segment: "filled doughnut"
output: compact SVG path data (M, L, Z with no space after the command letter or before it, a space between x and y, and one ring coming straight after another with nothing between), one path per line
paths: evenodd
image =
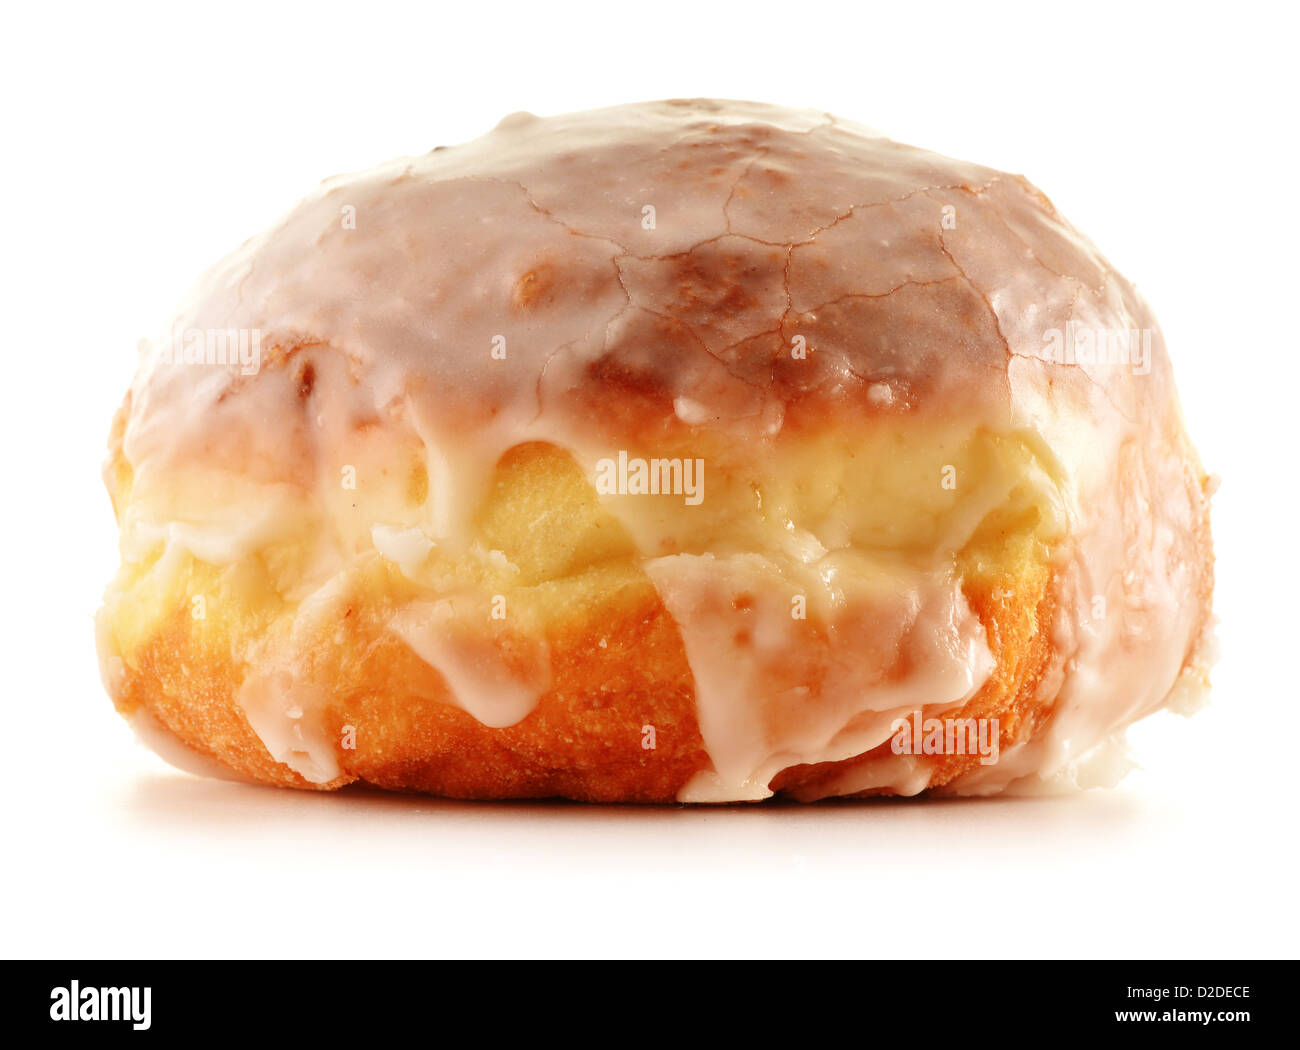
M209 271L168 330L149 342L112 429L105 475L120 529L122 562L96 621L104 682L119 712L169 761L197 771L300 788L333 789L353 782L454 797L711 802L937 792L975 795L1113 784L1124 771L1124 727L1163 707L1191 711L1208 685L1212 576L1208 479L1186 434L1164 343L1147 303L1025 179L902 145L824 114L736 101L652 102L547 119L517 113L477 141L326 182L282 221Z

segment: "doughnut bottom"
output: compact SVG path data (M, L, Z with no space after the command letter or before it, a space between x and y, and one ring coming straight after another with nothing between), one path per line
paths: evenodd
M110 691L122 715L152 719L189 748L252 780L306 789L334 789L353 782L456 798L491 799L559 797L584 801L670 802L710 762L697 720L695 690L680 631L637 561L613 546L600 563L525 587L527 603L549 650L551 682L531 713L515 724L494 729L456 705L444 679L389 627L395 614L422 595L422 588L373 551L349 568L345 597L333 615L280 641L283 658L328 686L314 698L317 731L337 757L339 774L316 784L272 756L240 700L251 662L287 606L277 594L265 556L218 568L173 550L148 563L124 568L101 614L100 633ZM1038 727L1050 710L1034 698L1051 656L1052 576L1048 552L1034 532L1031 512L1027 523L995 514L957 556L965 599L982 624L996 667L979 692L952 717L998 718L1003 750ZM845 761L790 766L770 780L777 793L809 800L832 794L876 794L882 790L843 791L844 775L891 757L889 742ZM562 484L573 466L549 450L526 450L504 467L509 487ZM979 762L975 753L918 756L931 770L930 788L944 785ZM505 635L497 642L510 659L526 662L529 656Z

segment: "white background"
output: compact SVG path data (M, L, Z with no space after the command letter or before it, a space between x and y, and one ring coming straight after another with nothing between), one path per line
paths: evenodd
M29 6L5 14L3 78L4 502L4 770L0 953L17 956L655 955L1296 956L1297 596L1297 199L1295 29L1286 5L1108 4L676 4L315 4L284 8L256 4ZM477 136L515 109L545 113L689 94L748 98L833 111L915 144L1030 176L1143 289L1163 322L1193 435L1208 467L1224 478L1215 506L1222 656L1211 707L1189 721L1161 713L1131 734L1143 769L1116 790L1060 799L681 810L466 804L383 796L319 796L201 781L173 771L137 745L99 686L90 619L116 563L114 522L98 474L111 414L132 376L137 338L158 329L198 272L277 217L324 176Z

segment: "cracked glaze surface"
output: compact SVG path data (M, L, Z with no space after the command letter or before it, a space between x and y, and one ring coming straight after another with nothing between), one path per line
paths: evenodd
M497 459L521 441L549 441L571 452L585 470L613 449L674 447L701 433L754 458L778 439L856 419L909 419L1029 436L1058 477L1068 531L1058 550L1053 662L1039 689L1054 712L1045 730L948 786L953 791L986 792L1072 779L1120 728L1163 704L1178 680L1203 676L1194 653L1208 618L1208 571L1197 545L1206 517L1203 473L1186 441L1163 343L1145 302L1023 179L905 146L825 115L756 104L697 100L651 103L546 119L514 114L482 139L326 182L277 226L210 271L176 322L182 328L260 330L265 357L259 375L173 366L147 353L132 390L122 449L135 474L122 545L129 558L172 542L220 565L267 541L305 497L331 517L335 528L302 580L298 599L318 595L356 552L372 548L372 525L416 527L445 550L463 543ZM686 799L758 798L783 766L856 755L887 739L886 720L857 735L837 735L854 713L956 703L979 687L988 653L952 581L930 579L917 622L930 621L931 678L905 697L851 702L805 740L744 744L727 680L753 680L712 663L710 601L769 569L731 551L701 570L702 552L683 549L667 522L615 499L610 505L636 540L655 585L680 626L696 679L702 730L716 769L685 790ZM431 493L423 515L399 521L352 520L337 498L336 463L366 458L356 435L378 432L375 454L406 441L424 449ZM1070 324L1153 332L1149 372L1112 364L1059 364L1043 359L1044 332ZM893 761L835 786L836 793L882 787L910 794L927 786L920 766ZM178 491L177 477L230 473L241 480L219 511ZM813 575L837 544L823 532L792 559ZM1096 622L1090 611L1099 595L1124 614ZM306 356L315 364L307 398L301 369L284 363ZM316 778L338 771L327 755L312 756ZM803 361L789 354L798 336L813 350ZM499 336L509 349L505 361L487 354ZM344 208L355 208L355 229L339 221Z

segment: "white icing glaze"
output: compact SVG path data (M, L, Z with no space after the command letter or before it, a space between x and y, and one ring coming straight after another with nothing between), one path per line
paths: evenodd
M821 115L746 103L671 102L552 118L515 114L479 141L327 182L279 224L209 272L171 329L256 329L264 352L260 370L164 362L159 345L146 354L132 389L121 450L134 475L122 522L124 558L139 561L161 545L226 565L273 541L314 543L309 571L284 591L298 613L256 657L239 700L271 754L315 783L338 775L337 754L314 720L326 689L295 664L295 634L316 628L345 594L351 566L378 551L414 580L431 549L467 557L477 548L472 522L499 457L523 441L546 441L569 451L588 475L610 451L711 437L709 477L772 481L782 444L841 419L930 421L1025 437L1051 472L1065 539L1058 548L1054 658L1038 696L1053 712L1043 731L946 787L974 794L1069 779L1125 725L1161 705L1175 684L1202 679L1192 652L1205 626L1198 533L1206 497L1183 432L1163 344L1145 303L1031 187L995 172L913 149ZM680 628L695 680L701 727L714 766L685 788L684 799L759 799L780 768L860 755L883 741L896 711L948 709L973 695L989 674L989 647L944 563L1007 493L999 488L962 503L930 562L895 578L891 593L844 595L835 562L854 553L848 521L784 522L779 508L763 507L766 530L695 551L675 510L627 496L603 500L642 550L646 570ZM489 726L522 720L550 682L542 643L515 639L532 656L509 667L488 633L453 629L459 597L434 596L397 614L391 628L445 678L454 702ZM1073 324L1155 330L1149 371L1042 360L1043 332ZM884 788L911 795L928 785L924 763L889 754L843 773L828 793ZM826 641L810 648L783 605L796 587L817 598ZM416 508L403 501L397 463L414 456L427 471L428 497ZM916 650L907 679L886 682L901 645ZM366 477L364 495L339 486L340 469ZM789 351L797 336L815 350L802 364ZM730 602L742 589L755 599L742 614Z
M852 597L834 596L818 571L786 570L757 555L712 556L677 555L648 562L647 571L682 632L695 681L700 728L715 770L698 775L680 794L681 801L710 802L768 798L770 779L787 766L844 759L866 752L891 736L893 719L921 705L938 710L973 697L994 667L982 628L952 580L934 580ZM830 615L816 620L792 618L793 599L800 594L834 607ZM916 670L901 677L891 671L901 661ZM747 596L751 604L739 613L735 607L739 596Z
M201 753L185 744L174 734L160 723L148 709L141 707L128 717L127 721L139 742L174 768L194 776L211 778L243 783L254 783L217 760Z
M372 539L375 549L386 558L398 565L406 576L414 579L434 546L433 542L419 527L401 528L375 524L371 531Z
M250 654L252 669L239 690L238 700L255 732L273 757L313 784L325 784L340 776L337 745L322 721L322 709L329 696L332 682L320 679L318 670L300 657L317 638L327 633L327 628L342 619L352 590L349 573L339 573L301 602L285 634L272 634L260 643L260 651Z
M484 613L467 608L457 609L457 599L446 599L436 602L411 603L391 621L390 629L400 636L419 657L443 675L452 702L489 727L502 728L516 724L530 713L551 683L549 657L544 641L526 642L529 650L523 666L509 666L501 657L500 638L484 627ZM462 606L473 606L474 601L461 599Z

